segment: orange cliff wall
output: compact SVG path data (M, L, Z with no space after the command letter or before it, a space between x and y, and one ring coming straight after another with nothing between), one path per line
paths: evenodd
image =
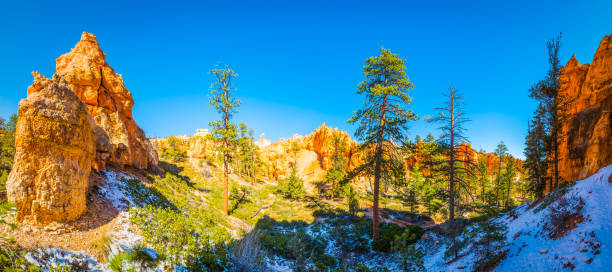
M559 172L563 182L575 181L583 179L595 173L600 169L612 163L612 34L603 38L595 54L591 64L579 64L574 55L561 70L559 78L561 96L570 101L565 111L566 118L563 122L559 151Z

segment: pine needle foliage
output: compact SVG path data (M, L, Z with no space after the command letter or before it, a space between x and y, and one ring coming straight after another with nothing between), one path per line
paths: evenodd
M228 65L223 66L217 65L210 71L214 79L210 87L210 105L215 108L217 112L221 115L221 119L216 121L210 122L209 125L212 129L212 134L216 140L220 141L221 145L218 146L218 151L223 155L223 163L224 179L223 184L224 188L223 199L223 210L225 215L228 215L228 211L229 183L228 179L229 173L229 165L231 162L233 152L237 143L237 128L235 124L231 123L232 118L241 102L232 95L234 91L233 82L238 76Z
M365 164L359 167L360 171L365 170L370 175L374 177L373 200L373 239L377 240L379 236L378 232L379 214L379 189L381 178L384 170L391 170L396 168L399 157L396 144L404 141L409 122L417 119L415 113L406 107L412 102L408 92L415 87L406 74L405 60L394 54L389 49L381 48L379 56L367 58L364 73L365 80L359 84L357 94L366 96L363 107L355 112L353 117L347 122L359 124L354 136L362 141L362 149L373 150L373 154L368 159ZM393 179L397 175L389 175Z

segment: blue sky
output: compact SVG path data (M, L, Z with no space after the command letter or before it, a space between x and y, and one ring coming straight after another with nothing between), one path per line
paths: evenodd
M545 41L563 31L561 58L564 64L574 53L582 63L590 62L603 35L612 34L612 1L277 1L193 1L106 1L42 2L9 0L0 3L0 116L6 117L16 111L18 101L26 96L26 87L32 83L31 71L37 70L50 77L55 71L55 58L71 49L84 31L95 33L111 66L122 75L135 100L134 118L149 136L192 134L218 117L208 104L209 69L218 62L230 64L239 74L236 94L243 102L235 121L245 121L258 134L263 133L271 140L311 132L322 123L352 132L356 128L346 122L363 101L355 93L365 59L376 54L382 45L406 59L407 72L416 87L411 93L414 102L410 106L422 120L441 104L443 91L451 84L464 93L468 103L466 110L472 120L468 127L468 134L475 148L490 151L503 139L514 156L521 156L527 123L536 105L527 95L528 88L543 76L547 67ZM419 120L412 125L410 136L435 132L435 126Z

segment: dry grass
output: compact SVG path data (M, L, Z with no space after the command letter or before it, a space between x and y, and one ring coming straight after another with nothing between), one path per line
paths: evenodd
M105 228L100 230L101 232L98 238L94 239L89 242L89 252L99 260L106 260L110 252L110 246L112 243L111 238L108 232L108 226L105 226Z
M550 225L544 228L549 231L549 237L552 239L557 239L564 236L568 232L573 229L579 224L585 220L581 212L581 211L585 204L585 203L581 197L574 196L572 197L563 197L559 199L558 203L550 206Z

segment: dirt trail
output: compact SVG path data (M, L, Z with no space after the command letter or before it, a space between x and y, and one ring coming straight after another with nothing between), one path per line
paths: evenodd
M394 223L400 226L404 227L408 225L412 225L412 224L407 222L400 219L397 219L390 216L386 213L381 210L379 212L379 216L382 220L384 222L390 223ZM365 216L371 219L373 219L373 215L372 208L367 208L364 212Z

